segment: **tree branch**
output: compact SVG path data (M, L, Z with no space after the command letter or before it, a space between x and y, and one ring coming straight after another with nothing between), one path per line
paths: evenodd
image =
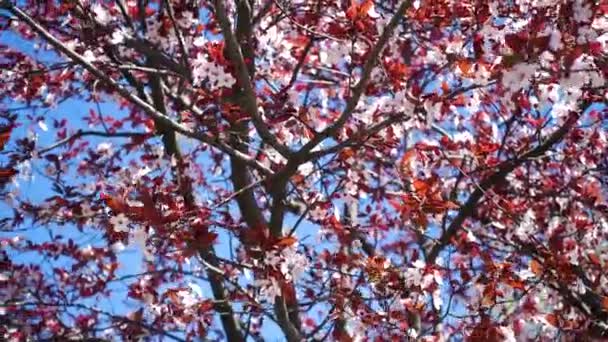
M240 159L249 165L256 164L256 168L266 168L247 155L235 150L217 138L203 133L190 131L188 128L172 120L167 116L159 112L151 105L132 93L126 88L119 84L71 49L60 41L23 11L9 3L4 2L3 6L17 17L27 23L30 27L44 38L48 43L71 59L79 64L109 87L113 89L124 98L132 103L141 109L152 118L161 122L173 130L186 136L208 144L215 147L223 152ZM271 173L273 171L267 170Z
M283 155L291 155L289 149L278 142L277 138L270 132L257 111L256 96L251 83L255 73L255 53L252 43L253 38L252 25L252 11L249 0L240 0L236 2L237 7L236 32L233 34L222 0L216 0L216 14L223 32L226 45L226 51L233 64L237 66L237 76L242 88L237 90L237 103L251 115L253 124L263 141ZM268 226L274 237L282 236L282 222L284 218L284 210L275 211L275 203L281 203L280 207L283 208L286 184L282 183L272 189L277 191L270 192L273 199L273 207L270 224L267 223L257 202L253 190L245 188L251 183L249 171L237 160L231 160L232 171L231 179L237 191L242 191L237 197L237 202L243 216L249 227L255 228L261 225ZM301 325L297 303L287 303L283 295L275 297L274 311L277 321L288 341L301 341ZM248 151L247 122L237 122L232 125L232 129L239 134L231 137L232 144L236 149L245 153ZM249 66L245 62L245 58L250 62Z
M224 279L222 275L214 272L207 272L211 289L215 299L214 308L219 315L221 323L229 341L239 341L243 340L243 335L239 320L235 317L233 309L228 298L228 294L224 285ZM176 132L162 122L157 122L157 131L163 135L163 142L166 152L177 159L180 165L183 165L183 157L177 141ZM179 190L187 207L193 210L196 206L195 198L190 179L183 173L181 168L177 167L175 175ZM151 75L149 84L151 89L154 105L161 113L166 114L167 112L163 82L159 75ZM204 263L218 269L219 264L216 253L212 245L199 249L199 255ZM153 57L146 62L157 68L158 60Z
M151 135L146 133L128 132L117 132L113 133L98 131L92 131L78 130L77 132L70 136L58 141L51 145L45 148L43 148L37 151L38 154L41 155L61 146L71 142L81 137L86 136L93 136L113 138L127 138L146 137Z
M272 172L247 155L235 150L217 138L203 133L192 131L163 114L159 112L151 105L134 94L128 89L119 84L107 75L96 68L94 65L87 61L80 55L65 45L23 11L8 2L5 2L1 5L20 19L24 21L36 32L43 37L46 41L60 52L66 55L72 60L80 65L111 88L115 89L118 94L138 107L154 119L162 123L176 132L188 137L201 141L217 148L221 151L239 159L248 165L266 169L268 173Z
M388 23L375 46L372 49L364 65L361 79L355 87L353 91L353 96L348 100L344 111L335 123L316 135L315 137L294 154L289 157L287 163L283 169L272 177L272 182L275 190L272 192L279 195L282 190L284 194L284 188L289 178L297 170L298 166L305 162L310 151L326 138L334 135L346 122L351 116L356 106L366 87L373 69L379 56L398 23L402 18L412 2L408 0L404 0L400 5L397 11ZM271 228L278 229L282 224L282 217L284 210L283 201L273 194L275 200L271 214Z
M222 31L225 40L227 53L230 60L235 66L237 79L239 84L243 88L242 96L239 101L245 111L249 114L256 129L262 140L271 146L284 156L288 156L292 153L289 148L280 143L277 139L271 132L259 113L256 96L250 75L238 41L232 31L230 20L228 19L225 7L222 0L214 0L215 13ZM239 0L240 4L244 0ZM254 63L253 59L250 63Z
M178 63L163 53L154 48L154 45L151 43L142 39L136 38L125 38L124 42L125 46L132 48L143 55L156 58L163 66L172 71L176 73L181 75L187 79L191 80L189 71L183 66Z
M482 181L477 188L469 197L465 204L461 208L446 230L439 239L437 243L433 246L427 255L426 264L433 264L441 251L449 244L451 240L462 228L464 221L472 215L478 203L484 195L485 192L504 179L508 174L528 160L542 155L562 139L569 131L571 127L578 120L578 114L572 114L561 127L550 136L546 141L535 148L511 160L505 162L499 167L497 171Z
M361 79L354 88L352 95L347 102L344 110L336 122L319 133L300 150L296 154L300 156L305 155L325 139L333 136L340 130L352 115L357 105L367 86L373 70L381 53L397 25L405 14L406 10L410 7L411 1L405 0L400 5L395 14L389 22L375 45L367 57L363 69Z

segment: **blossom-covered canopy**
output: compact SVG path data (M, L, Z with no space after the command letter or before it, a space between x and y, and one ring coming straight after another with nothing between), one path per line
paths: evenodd
M415 0L210 0L22 1L0 0L0 334L3 340L132 340L145 336L170 340L405 341L469 340L474 341L580 340L608 336L608 118L608 3L585 0Z

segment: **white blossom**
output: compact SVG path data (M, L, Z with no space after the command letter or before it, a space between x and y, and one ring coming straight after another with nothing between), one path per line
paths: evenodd
M314 205L313 209L309 211L310 218L314 221L318 221L324 219L327 215L327 210L321 205Z
M122 44L127 37L129 37L129 34L127 30L123 28L114 31L112 34L110 41L111 44L116 45Z
M265 264L271 266L280 270L286 280L293 280L298 278L305 270L309 263L307 258L303 254L298 253L296 245L292 245L292 246L285 248L279 252L277 251L269 252L265 258Z
M285 248L282 252L284 259L281 269L282 273L286 276L287 279L293 279L295 280L299 278L301 274L305 271L309 264L308 260L305 255L297 252L296 244L287 248Z
M192 44L197 47L201 47L205 45L206 44L208 40L203 36L201 35L193 40Z
M531 83L537 68L535 64L523 63L519 63L514 66L509 70L504 73L502 79L502 85L511 93L516 92L529 86Z
M192 72L195 83L199 83L207 80L211 89L214 90L220 88L226 88L231 87L236 83L236 79L231 74L227 73L223 67L215 63L209 61L205 55L200 52L193 63L193 70Z
M181 290L177 292L178 297L180 298L183 305L187 308L189 308L193 306L198 302L197 298L193 295L192 291L186 290Z
M113 18L112 17L108 11L99 3L94 3L91 7L91 9L95 16L95 20L100 24L102 25L106 25L111 22Z
M186 29L197 23L198 23L198 19L194 17L193 13L190 11L183 11L182 13L182 17L177 20L177 24L181 27Z
M313 171L314 173L314 164L311 162L307 162L298 166L298 171L301 175L305 176L309 176Z
M563 45L561 41L562 37L561 32L558 30L553 30L550 37L549 46L551 50L556 51L560 49Z
M523 241L528 241L531 235L535 230L535 220L536 218L534 212L530 209L525 213L522 221L516 229L515 234Z
M574 20L579 23L584 22L589 22L593 14L591 7L591 4L587 3L588 4L583 5L583 0L578 0L574 2L573 11L574 9Z
M128 227L129 222L128 218L122 213L119 214L110 218L110 223L112 224L114 231L119 232L128 232L129 230L129 225Z
M91 50L86 50L82 56L85 62L91 63L95 61L96 60L96 56L94 54Z
M119 253L121 252L125 249L125 245L120 241L118 241L114 243L110 246L111 250L115 253Z
M327 41L327 45L325 49L322 49L319 55L319 61L324 64L334 66L336 66L343 62L347 63L351 63L351 49L350 45L345 43L335 41Z
M39 120L41 121L38 121L38 126L39 126L41 130L46 131L44 132L48 131L48 126L46 124L43 120Z
M270 279L259 279L254 282L254 286L260 289L260 297L266 300L271 303L274 303L277 296L280 296L282 292L278 282L274 277L270 277Z
M443 300L441 297L441 288L440 290L439 288L434 291L433 291L432 295L434 308L437 310L440 310L442 305L443 305Z
M102 154L111 154L112 150L112 144L108 142L104 142L99 144L98 144L96 148L96 152Z

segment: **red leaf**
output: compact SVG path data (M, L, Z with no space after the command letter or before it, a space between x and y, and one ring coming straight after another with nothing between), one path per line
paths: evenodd
M535 128L540 128L545 124L546 120L546 119L542 117L537 119L527 116L524 120L526 121Z
M604 296L602 298L602 308L606 311L608 311L608 297Z
M448 93L450 89L449 83L445 81L444 80L441 84L441 88L443 92L444 93Z
M458 67L462 73L466 76L470 76L474 73L472 71L473 62L472 64L471 61L464 59L462 59L456 62Z
M345 148L340 152L339 156L341 160L346 160L352 157L354 157L355 153L355 152L353 149L349 148Z
M142 308L138 310L130 313L126 316L132 321L137 322L141 322L143 318L143 308Z
M146 188L140 192L140 201L144 204L141 213L141 219L148 221L152 223L161 223L162 219L162 215L158 211L155 205L154 200L148 190Z
M399 170L402 175L402 176L409 175L412 173L411 166L411 162L415 159L417 154L415 149L409 149L409 150L405 152L400 161Z
M550 324L557 327L558 325L558 320L556 315L554 314L548 314L545 316L545 320Z
M213 232L207 232L207 233L203 235L197 236L197 242L199 246L203 246L207 247L213 244L216 239L217 239L218 235L217 233Z
M12 168L0 168L0 184L3 184L9 181L12 177L18 173L18 171Z
M542 275L543 271L543 267L542 266L538 261L534 260L533 259L530 263L530 267L532 272L537 275Z
M174 304L178 304L180 303L180 299L178 295L178 289L169 289L165 294L165 296Z
M289 236L279 239L275 244L276 246L284 248L287 247L294 245L298 240L294 237L293 236Z
M243 229L240 233L240 238L243 244L250 246L267 246L268 242L270 242L270 231L264 226L260 226L247 229Z
M116 213L123 213L127 212L128 206L125 201L117 196L113 196L103 193L100 196L103 201L104 199L104 201L109 208Z
M457 209L461 207L457 204L451 201L446 201L444 204L445 208L448 209Z
M388 198L387 200L390 205L396 210L398 211L402 209L403 203L399 198Z
M356 3L352 3L351 5L346 12L346 17L352 20L356 19L358 11L358 6Z
M205 230L201 231L194 232L194 237L188 241L187 247L184 252L184 255L189 256L197 255L200 251L209 248L214 243L218 236L218 234L214 232L210 232Z
M365 17L373 5L373 1L371 0L365 0L362 4L358 4L354 1L351 2L351 5L346 12L346 17L351 20L355 20L360 19Z
M527 34L523 33L517 33L513 34L507 34L505 37L505 42L513 51L518 52L526 48L527 44L526 44L528 39Z
M12 128L10 127L4 127L0 128L0 151L3 150L4 147L10 138L11 132L12 132Z
M507 282L512 288L520 290L525 291L525 283L519 280L513 279L508 279Z
M430 190L430 186L427 182L423 180L417 179L418 180L414 180L412 184L414 189L417 193L421 195L425 194Z
M604 51L600 42L590 42L589 45L589 50L593 56L600 56Z
M598 257L596 253L592 252L591 251L588 255L589 260L594 264L597 266L601 266L601 261L599 257Z
M416 228L421 231L424 231L428 225L428 220L426 214L421 212L415 212L412 216L411 218L412 222L416 224Z
M372 7L373 5L373 1L371 0L365 0L361 5L359 9L359 14L362 15L366 15Z

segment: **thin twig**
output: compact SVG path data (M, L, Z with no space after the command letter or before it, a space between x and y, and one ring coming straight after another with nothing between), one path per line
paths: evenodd
M189 57L188 51L185 43L183 35L175 19L173 8L171 1L165 0L167 8L167 12L172 23L172 25L176 34L182 55L182 64L186 71L188 79L192 82L191 68L190 66L188 57Z
M264 181L264 179L260 179L234 192L224 199L218 203L217 203L210 207L211 210L214 210L224 205L240 195L244 192L246 191L254 188L260 184Z
M117 132L113 133L97 131L88 131L78 130L75 134L58 141L51 145L47 147L41 149L37 151L38 155L41 155L84 136L93 136L113 138L125 138L146 137L151 135L149 133L127 132Z

